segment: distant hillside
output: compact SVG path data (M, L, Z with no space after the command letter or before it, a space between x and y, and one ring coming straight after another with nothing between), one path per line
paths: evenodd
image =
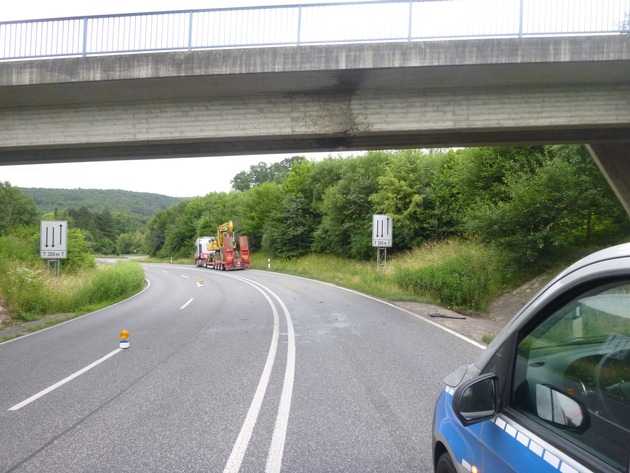
M65 209L86 207L92 212L100 212L107 209L113 212L126 212L146 220L158 211L177 203L183 199L159 194L135 192L120 190L83 189L58 189L36 188L21 188L21 190L32 197L41 211L46 212Z

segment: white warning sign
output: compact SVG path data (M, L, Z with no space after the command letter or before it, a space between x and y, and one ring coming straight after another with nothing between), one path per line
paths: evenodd
M45 259L65 259L67 256L67 232L68 228L67 221L41 221L40 246L40 256Z
M387 215L378 215L373 215L372 243L372 247L387 248L392 246L393 236L393 222L391 217Z

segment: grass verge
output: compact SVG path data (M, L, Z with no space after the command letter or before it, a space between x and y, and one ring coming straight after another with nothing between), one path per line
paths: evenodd
M93 311L124 299L140 291L144 285L144 272L138 263L128 262L88 269L56 278L41 266L33 266L20 262L11 262L4 265L4 273L0 283L0 288L12 320L12 325L26 324L36 330L88 312ZM30 324L30 322L41 320L41 324ZM55 317L44 317L54 313Z
M291 274L298 275L329 282L382 298L400 300L424 301L425 300L400 288L391 277L391 271L389 267L385 272L377 271L375 264L328 255L312 254L305 256L291 259L271 258L271 270ZM267 255L260 253L254 253L252 257L252 267L258 269L267 269Z
M403 301L429 302L461 312L471 314L483 314L493 300L501 294L516 287L547 269L542 267L519 267L502 251L475 241L452 239L447 241L429 243L409 251L396 254L384 270L377 270L375 263L354 260L328 255L314 254L292 259L271 258L271 270L304 276L333 283L385 299ZM253 257L252 267L259 269L267 269L267 255L256 253Z
M454 239L441 242L427 244L413 250L395 255L385 269L377 269L375 263L359 261L328 255L314 254L292 259L271 258L271 270L304 276L333 283L379 297L392 300L405 301L430 302L464 312L481 312L486 309L489 302L501 292L525 279L525 274L511 270L505 255L498 251L476 242ZM267 269L267 256L258 252L253 257L252 266L258 269Z

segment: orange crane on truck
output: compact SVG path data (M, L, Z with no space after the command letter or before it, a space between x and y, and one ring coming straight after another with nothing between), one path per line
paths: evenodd
M197 240L199 245L200 239L206 247L206 251L201 253L206 257L201 260L196 259L197 265L217 270L232 270L247 269L250 264L250 256L248 240L246 235L235 236L233 222L229 221L218 226L216 237L203 237Z

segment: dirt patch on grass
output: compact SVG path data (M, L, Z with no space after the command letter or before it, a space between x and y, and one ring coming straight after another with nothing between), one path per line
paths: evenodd
M537 293L555 276L556 272L546 272L529 281L515 289L504 294L491 303L488 309L487 316L490 319L499 322L503 326Z

